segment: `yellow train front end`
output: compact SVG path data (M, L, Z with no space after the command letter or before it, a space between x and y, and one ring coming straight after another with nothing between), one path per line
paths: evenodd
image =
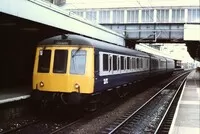
M60 100L65 103L73 104L75 103L79 103L85 98L89 95L93 93L94 87L94 48L88 46L68 45L57 45L49 44L37 47L33 75L33 91L32 95L33 99L38 100L44 100L51 101Z

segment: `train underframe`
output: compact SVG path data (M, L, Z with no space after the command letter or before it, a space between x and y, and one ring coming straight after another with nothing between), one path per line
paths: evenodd
M88 98L89 95L88 94L84 94L76 92L69 93L55 92L51 92L41 91L37 89L36 89L32 91L31 95L31 99L35 101L48 102L54 102L62 104L79 104Z

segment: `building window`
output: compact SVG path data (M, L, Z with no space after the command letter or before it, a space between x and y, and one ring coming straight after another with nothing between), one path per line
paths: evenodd
M200 22L200 9L188 9L188 22Z
M101 10L100 12L99 10L99 23L110 23L110 11Z
M113 10L113 23L124 23L124 10Z
M172 22L179 23L180 22L184 22L184 9L172 9Z
M142 10L142 22L153 22L154 21L153 17L154 19L154 10L153 9L147 10L149 9L146 10Z
M79 16L83 17L83 11L77 10L72 10L72 12Z
M86 11L86 18L91 21L94 21L95 23L96 19L96 11Z
M127 22L130 23L137 23L138 21L138 17L139 11L137 10L128 10L127 13Z
M161 9L157 10L157 22L169 22L169 10L167 9Z

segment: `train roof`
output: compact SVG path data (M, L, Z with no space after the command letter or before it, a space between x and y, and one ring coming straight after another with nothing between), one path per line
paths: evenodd
M156 59L167 60L167 58L162 56L157 55L148 53L150 56L156 58Z
M72 45L91 46L95 48L98 48L104 50L126 54L135 55L145 57L149 57L149 54L147 53L135 50L124 47L125 46L116 45L109 43L93 39L89 38L79 35L69 34L65 34L67 35L60 35L49 38L44 40L39 43L39 45L52 45L56 44L61 45Z

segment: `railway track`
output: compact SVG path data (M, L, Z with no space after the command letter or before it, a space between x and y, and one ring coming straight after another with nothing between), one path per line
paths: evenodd
M34 120L28 123L26 123L23 125L16 124L15 126L17 126L7 130L2 130L2 132L0 132L0 134L5 134L12 133L24 128L29 126L40 122L40 120Z
M83 114L82 113L81 115L82 111L75 109L71 108L71 110L67 110L66 108L60 108L56 110L47 109L46 111L30 112L32 110L28 110L26 111L30 111L24 115L20 115L19 117L14 118L10 118L3 120L0 121L0 134L21 133L19 134L26 133L30 133L28 134L34 133L32 134L39 133L52 133L52 134L58 130L64 129L66 127L73 124L74 123L79 119L80 119ZM6 110L5 108L5 110L4 113Z
M15 133L30 133L28 134L35 133L48 133L52 134L61 132L66 129L67 130L69 130L70 126L72 126L78 122L85 119L77 118L73 120L70 120L67 118L63 120L63 122L52 121L52 116L51 119L47 120L36 119L31 122L27 123L24 125L18 125L16 128L8 130L0 131L0 134ZM65 116L70 114L65 113ZM132 113L127 113L127 115L129 115ZM93 112L94 116L96 115ZM160 84L163 85L165 84ZM43 129L42 131L40 130Z
M16 134L18 133L23 134L30 133L28 134L33 134L38 133L36 134L42 133L40 134L47 133L51 134L58 133L56 132L63 130L61 129L65 129L65 128L70 126L71 125L72 125L80 120L80 118L76 118L78 119L66 120L62 121L64 122L51 121L47 120L41 120L37 119L23 125L19 125L15 128L12 128L8 130L3 130L5 131L0 132L0 134L10 134L10 133Z
M173 111L173 109L171 110L170 107L175 105L174 100L177 100L176 96L178 96L181 89L185 81L185 79L188 74L188 72L186 72L173 80L152 97L144 104L138 109L134 112L129 112L121 118L117 119L115 122L109 125L102 130L101 133L107 133L111 134L116 133L125 133L123 134L130 133L162 133L167 132L167 129L169 129L171 123L169 122L173 119L172 115L174 114L168 112L168 111Z
M177 103L178 105L179 98L181 94L182 90L182 88L184 88L186 83L184 81L186 80L182 81L185 83L181 83L181 84L178 90L174 96L163 117L160 122L160 123L157 128L155 132L153 133L157 134L156 133L168 134L170 129L171 124L173 120L174 114L176 109Z

